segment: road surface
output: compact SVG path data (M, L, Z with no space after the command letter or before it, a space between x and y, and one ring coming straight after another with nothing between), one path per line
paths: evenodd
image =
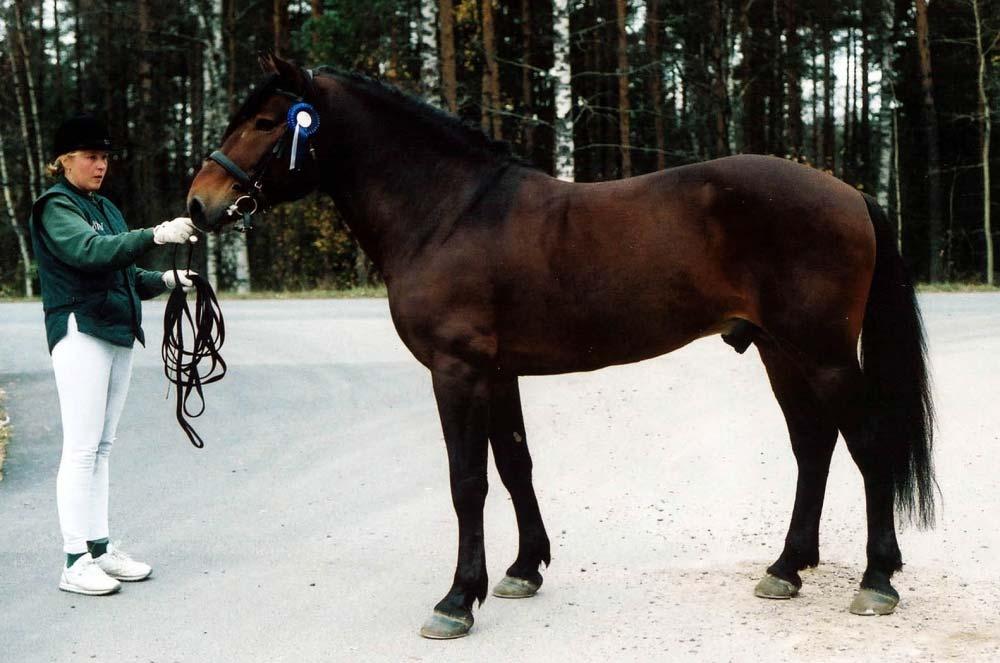
M145 304L149 347L138 350L132 386L112 458L112 538L155 567L154 577L110 597L88 598L56 590L62 555L55 506L55 479L60 447L58 407L38 304L0 304L0 387L6 390L14 434L0 487L0 659L19 662L468 661L725 661L996 660L1000 655L1000 514L999 295L935 294L920 297L928 327L939 418L936 459L943 501L936 530L901 532L905 570L894 578L903 599L896 614L879 618L856 618L846 611L864 565L864 511L860 477L841 443L834 458L821 535L822 566L803 574L805 585L796 600L772 603L752 596L753 585L780 550L793 500L795 469L784 424L754 349L739 357L717 338L704 339L657 360L585 374L522 379L521 387L538 497L554 550L543 588L532 600L487 599L468 638L445 643L420 639L417 628L451 584L457 540L443 444L427 371L411 358L394 333L385 301L225 301L227 379L207 389L207 413L194 423L207 442L203 451L192 448L175 423L159 356L163 301ZM509 499L492 467L485 519L490 584L500 579L516 552L516 529Z

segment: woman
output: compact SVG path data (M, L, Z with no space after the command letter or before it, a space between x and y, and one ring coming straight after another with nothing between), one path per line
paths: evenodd
M193 223L183 216L147 229L129 230L119 210L109 200L96 194L107 172L111 142L106 128L91 115L80 115L65 121L56 132L54 153L58 155L47 171L59 180L33 204L30 224L41 287L47 337L59 396L63 433L63 449L57 480L57 504L66 560L58 588L86 595L110 594L120 589L120 581L138 581L148 577L152 569L109 544L108 516L109 456L130 381L134 341L143 342L140 299L149 299L179 285L173 274L135 268L134 261L156 245L195 241ZM187 273L178 273L183 288L192 285Z

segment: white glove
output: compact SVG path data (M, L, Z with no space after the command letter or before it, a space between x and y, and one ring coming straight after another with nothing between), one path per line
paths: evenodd
M153 228L154 236L154 242L159 245L170 243L184 244L189 241L193 243L197 241L197 237L194 234L195 230L194 225L191 219L186 217L178 217L172 220L164 222Z
M179 270L175 273L179 279L179 284L185 293L191 292L194 288L194 284L190 277L198 274L191 270ZM172 290L178 286L178 279L176 279L174 270L168 270L163 273L162 280L168 289Z

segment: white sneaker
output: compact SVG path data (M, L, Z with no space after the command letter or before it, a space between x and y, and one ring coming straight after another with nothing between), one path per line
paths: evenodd
M127 553L119 549L113 544L109 544L106 553L96 558L95 562L106 575L121 581L139 581L148 577L152 570L149 565L132 559Z
M88 595L104 595L113 593L119 590L121 586L119 582L104 572L96 563L88 552L82 556L70 567L63 569L59 585L59 589L64 591Z

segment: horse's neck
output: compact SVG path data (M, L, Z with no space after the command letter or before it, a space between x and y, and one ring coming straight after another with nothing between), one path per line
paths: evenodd
M394 266L390 263L411 257L453 224L481 193L484 183L489 182L505 165L499 160L466 159L431 154L426 150L401 143L393 145L384 145L375 151L358 145L343 172L335 174L325 188L332 196L345 220L367 254L383 273Z

